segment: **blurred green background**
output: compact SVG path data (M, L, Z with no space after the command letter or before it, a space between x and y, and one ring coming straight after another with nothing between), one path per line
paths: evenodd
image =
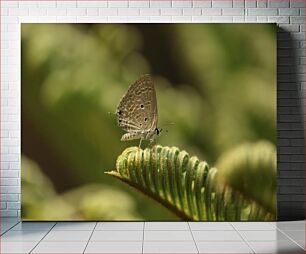
M169 129L156 139L159 144L178 147L214 165L222 154L245 142L255 142L259 140L266 140L276 144L276 30L274 24L22 24L22 158L22 219L29 220L179 220L175 216L155 202L103 173L115 168L116 157L127 147L138 144L139 140L127 142L119 141L123 132L116 124L115 116L108 112L115 112L120 99L127 90L128 86L142 74L150 73L153 77L157 94L160 127ZM164 127L168 123L175 123Z

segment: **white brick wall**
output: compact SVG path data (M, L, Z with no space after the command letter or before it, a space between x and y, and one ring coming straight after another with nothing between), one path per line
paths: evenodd
M102 1L15 1L1 0L1 7L1 118L1 191L0 202L1 216L20 216L20 34L19 22L26 22L276 22L284 29L292 33L293 39L293 46L296 50L296 66L298 81L303 88L305 71L305 24L305 5L304 0L186 0L126 0L120 1L116 0ZM279 57L279 65L286 65L292 61L292 57L284 55ZM290 43L287 37L280 37L279 47L287 48ZM290 89L287 82L279 85L286 94ZM282 78L286 81L291 74L285 74Z

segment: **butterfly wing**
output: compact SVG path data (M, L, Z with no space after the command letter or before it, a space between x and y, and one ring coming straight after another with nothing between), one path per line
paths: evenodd
M157 124L157 106L156 95L154 86L153 81L150 75L147 74L142 76L130 86L126 94L122 98L117 108L117 113L116 111L118 125L125 130L129 132L134 131L134 132L156 128Z

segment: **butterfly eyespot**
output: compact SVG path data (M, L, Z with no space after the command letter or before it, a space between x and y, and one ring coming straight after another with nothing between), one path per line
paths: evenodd
M119 120L119 122L122 122L122 120Z
M120 111L119 109L118 114L121 115L122 113L121 109Z
M144 105L142 104L139 106L142 108L144 108Z

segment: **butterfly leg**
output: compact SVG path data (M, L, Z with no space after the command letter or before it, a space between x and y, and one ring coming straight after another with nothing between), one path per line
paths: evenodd
M139 147L140 150L141 148L142 138L140 138Z
M149 147L152 147L155 140L156 139L151 138L153 139L150 139Z

